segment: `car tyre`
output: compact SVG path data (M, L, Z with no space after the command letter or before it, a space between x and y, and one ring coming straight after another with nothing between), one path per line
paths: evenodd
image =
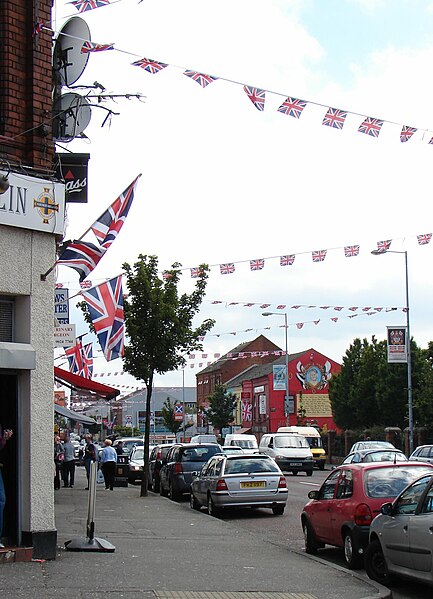
M194 492L191 492L190 497L190 505L191 509L193 509L199 511L201 506L200 505L197 501L193 493Z
M307 476L312 476L313 472L312 470L307 470L306 473Z
M208 496L208 501L207 506L208 510L208 514L213 517L218 518L221 516L221 508L216 507L214 503L210 494Z
M292 475L295 476L299 475L298 474L298 471L292 471Z
M311 524L305 519L302 524L303 531L304 537L305 549L306 553L311 554L316 554L317 552L318 546Z
M180 494L176 491L173 489L173 485L171 481L169 483L168 497L173 501L179 501L180 497Z
M160 485L159 480L157 481L155 477L153 477L152 482L152 487L154 492L157 493L160 491Z
M325 469L325 462L323 462L319 464L319 469L322 471L326 470Z
M364 558L364 565L367 575L373 580L385 586L390 586L395 580L393 576L389 573L380 542L377 539L371 542L370 542L365 551Z
M344 533L343 541L344 557L348 568L353 570L362 568L362 559L357 550L356 544L355 544L352 533L347 530Z
M273 507L272 506L272 510L273 514L277 516L282 515L284 514L285 506L286 505L278 505Z
M160 483L160 487L159 492L161 496L167 497L168 493L167 492L164 488L162 484L163 483Z

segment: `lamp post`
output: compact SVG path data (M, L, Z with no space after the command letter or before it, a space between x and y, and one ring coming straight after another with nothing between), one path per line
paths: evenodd
M287 313L263 312L262 315L265 316L277 315L278 316L284 316L285 340L285 359L286 381L286 394L285 399L287 408L289 404L289 371L288 367L289 363L288 356L288 330L287 317Z
M408 405L409 443L409 454L412 454L414 447L413 448L414 434L413 415L412 392L412 376L411 353L410 319L409 312L409 295L408 272L408 266L407 251L398 251L385 249L383 250L374 250L370 253L374 255L379 255L387 253L404 254L405 260L405 281L406 303L406 317L407 339L407 383Z

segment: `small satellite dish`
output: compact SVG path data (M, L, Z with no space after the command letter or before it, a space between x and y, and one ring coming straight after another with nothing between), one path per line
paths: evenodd
M53 136L56 141L70 141L81 134L89 124L91 117L91 107L87 98L76 93L67 93L60 96L54 101L53 110Z
M89 58L89 53L81 53L81 49L85 40L90 42L91 38L90 29L85 21L79 17L71 17L65 24L60 31L56 40L54 48L53 60L54 78L57 85L65 86L69 86L73 84L78 80L85 69Z

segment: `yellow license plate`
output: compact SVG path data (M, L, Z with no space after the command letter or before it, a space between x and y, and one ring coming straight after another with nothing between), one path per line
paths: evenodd
M254 481L250 482L241 482L240 484L240 488L262 488L266 486L266 485L265 481Z

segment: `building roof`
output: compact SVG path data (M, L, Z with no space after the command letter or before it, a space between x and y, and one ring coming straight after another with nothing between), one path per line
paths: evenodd
M269 375L273 370L273 366L285 364L285 356L279 356L275 361L265 364L253 365L237 375L225 383L225 387L234 387L239 386L243 382L248 380L257 379ZM296 359L308 351L306 350L294 353L288 355L288 361L290 362Z

